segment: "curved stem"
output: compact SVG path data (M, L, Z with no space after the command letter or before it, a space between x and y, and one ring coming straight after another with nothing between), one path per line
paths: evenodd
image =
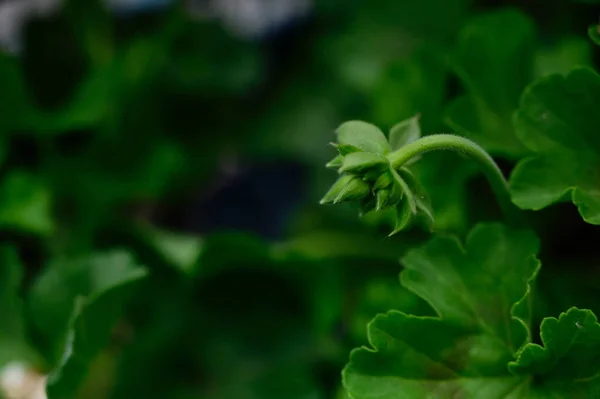
M437 150L449 150L461 153L475 160L479 163L489 182L507 219L518 224L522 224L522 218L520 210L512 203L508 189L508 184L501 171L495 162L487 152L474 142L465 138L459 136L448 134L437 134L421 138L404 146L398 150L388 155L388 158L393 168L398 169L411 159L426 152Z

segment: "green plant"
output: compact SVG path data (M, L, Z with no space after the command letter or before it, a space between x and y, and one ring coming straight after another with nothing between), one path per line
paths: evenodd
M394 310L376 317L368 324L368 339L371 346L353 350L343 373L343 383L350 397L357 399L450 398L600 398L600 324L592 311L572 307L557 317L545 317L538 328L533 323L537 276L542 265L537 256L541 245L534 232L524 227L527 218L513 206L537 210L570 197L586 222L600 225L600 146L598 107L600 103L600 76L590 68L575 68L566 75L554 74L535 81L526 88L514 117L515 134L532 154L518 163L508 184L491 156L477 144L460 136L436 134L422 137L416 116L391 128L387 138L376 126L360 121L345 122L337 130L337 142L333 144L340 154L326 165L342 174L324 197L320 204L333 204L355 200L360 202L361 214L393 207L397 218L392 235L411 226L410 222L423 215L429 227L435 222L433 212L426 202L424 190L409 169L412 162L428 162L420 155L433 150L451 150L476 160L487 177L511 227L498 223L479 223L469 232L464 247L457 238L439 233L422 248L409 251L400 261L404 268L400 276L401 285L428 302L436 316L421 316ZM589 35L595 40L596 30L592 28Z
M396 212L396 223L392 235L408 227L417 216L424 216L431 226L434 222L433 213L421 184L417 180L409 168L410 164L419 158L424 153L436 150L454 151L471 158L478 162L486 175L504 211L509 219L516 221L518 217L516 210L510 199L508 185L495 161L479 146L470 140L456 135L438 134L422 138L417 116L394 125L389 134L389 143L384 135L376 126L360 121L352 121L344 123L337 129L338 143L332 144L339 150L339 155L326 165L337 169L341 176L323 198L320 204L334 204L351 200L360 200L362 216L373 210L379 211L394 207Z
M591 311L600 312L598 260L598 76L595 71L600 38L594 17L596 2L526 2L470 0L314 0L305 20L271 29L267 38L235 37L219 19L222 12L252 11L254 7L224 7L215 13L190 13L187 6L220 2L179 1L140 13L114 15L106 6L118 0L64 0L51 16L37 15L23 25L20 53L0 53L0 397L23 397L25 388L12 392L5 379L20 370L51 399L329 399L512 398L597 398L598 325ZM340 121L354 119L338 128L337 157L324 167L332 151L325 143ZM268 10L274 20L283 13L279 6ZM0 28L0 46L7 30Z

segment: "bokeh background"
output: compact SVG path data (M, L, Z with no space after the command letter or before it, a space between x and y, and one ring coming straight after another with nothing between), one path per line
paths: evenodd
M355 205L328 207L317 204L337 176L323 165L333 157L334 128L348 119L362 119L386 129L419 113L424 134L448 132L470 135L472 129L493 132L478 141L493 154L507 175L518 159L521 144L500 138L511 136L511 117L524 87L536 77L568 71L573 65L599 65L600 53L586 36L588 26L599 21L597 5L567 0L327 0L0 0L0 236L15 247L26 271L21 289L25 292L69 263L120 262L126 253L150 272L118 309L103 344L91 353L71 397L79 398L240 399L344 399L340 374L352 348L367 344L366 323L378 313L393 309L432 312L427 306L398 284L399 256L428 239L431 232L416 228L387 239L392 218L385 214L359 218ZM600 311L597 261L600 231L583 222L572 204L561 204L531 216L543 243L540 309L550 315L574 305ZM474 164L454 154L429 154L415 167L432 200L437 231L463 236L475 222L501 219L493 195ZM30 339L52 359L51 334L56 317L50 314L44 323L30 326ZM51 308L72 299L62 285L50 286L38 302ZM44 361L33 364L43 374Z

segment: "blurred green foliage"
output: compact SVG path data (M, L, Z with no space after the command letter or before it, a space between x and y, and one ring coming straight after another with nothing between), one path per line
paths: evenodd
M48 398L343 399L340 374L351 348L367 343L366 322L391 309L431 315L431 307L398 283L399 259L408 250L425 243L432 232L416 229L384 239L393 221L390 215L357 219L353 205L325 208L317 204L336 176L322 167L332 156L333 131L345 119L366 119L385 129L420 112L423 133L455 132L475 140L500 159L507 174L518 160L532 152L519 139L512 122L522 91L532 80L553 73L567 73L575 65L591 66L598 61L599 49L587 37L588 26L597 23L591 4L541 1L421 0L421 1L314 1L311 16L277 35L254 41L233 35L218 20L193 18L179 2L166 9L123 17L110 14L101 1L66 0L58 14L32 19L25 27L22 54L0 53L0 367L14 361L26 362L48 378ZM590 262L567 263L575 259L597 259L600 234L586 226L573 207L557 206L531 216L542 241L541 259L545 267L540 284L542 312L555 314L578 301L597 311L597 286L588 284L599 276ZM463 237L476 221L500 220L500 212L476 167L454 154L428 154L413 170L430 194L437 230ZM284 175L280 182L254 176L249 184L227 192L256 165L298 165L302 178ZM566 288L556 288L567 268L577 268ZM260 234L262 226L283 225L277 235ZM599 42L596 26L589 27L589 36ZM255 230L247 227L246 220L258 219ZM567 243L579 242L574 256ZM220 214L228 222L210 224Z

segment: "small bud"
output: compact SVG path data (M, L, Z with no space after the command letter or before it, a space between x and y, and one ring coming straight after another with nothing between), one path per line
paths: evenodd
M336 169L340 168L342 166L343 158L345 158L341 155L339 155L325 165L327 168Z
M341 176L333 185L330 189L320 201L321 204L335 204L346 201L362 199L369 194L370 190L369 185L356 176L348 174Z
M387 188L392 185L393 181L393 178L390 173L384 173L380 175L379 176L373 186L373 190L378 190L382 189Z
M340 169L341 172L362 173L368 170L376 170L380 171L385 169L387 165L386 159L376 154L365 152L356 152L347 155L344 157L342 166Z

